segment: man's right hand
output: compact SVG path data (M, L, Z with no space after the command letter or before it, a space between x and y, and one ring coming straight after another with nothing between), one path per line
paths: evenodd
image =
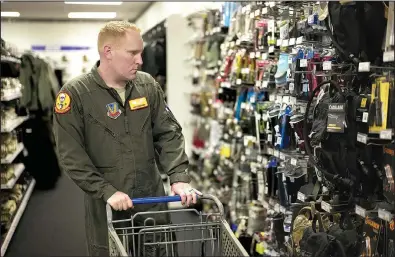
M113 209L117 211L126 210L130 208L133 208L133 204L129 196L126 194L119 191L118 191L112 195L107 201L107 202Z

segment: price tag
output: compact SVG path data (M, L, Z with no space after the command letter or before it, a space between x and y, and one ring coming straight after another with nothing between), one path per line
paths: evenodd
M261 13L263 14L267 14L268 13L268 9L269 8L265 7L261 9Z
M293 158L291 158L291 163L290 161L291 165L296 166L297 164L297 159Z
M281 46L282 44L283 39L282 41L282 39L278 39L276 43L277 46Z
M262 83L262 81L256 80L255 83L255 87L261 87Z
M263 202L263 206L265 209L269 209L269 205L268 202L264 201ZM267 188L267 187L266 186L266 188Z
M366 134L361 133L357 133L357 142L364 143L362 144L367 144L367 142L368 138Z
M244 162L246 161L246 158L243 154L241 157L241 161Z
M234 47L235 46L235 42L233 40L230 44L231 47Z
M238 131L236 135L236 136L240 138L241 136L242 138L242 132L240 131Z
M274 46L270 46L269 49L269 53L273 53L274 51Z
M248 74L250 70L249 68L246 68L242 69L242 74Z
M255 58L255 52L251 52L249 55L250 58Z
M303 42L303 36L299 37L296 39L296 44L302 44Z
M290 38L289 41L289 46L291 46L295 45L296 41L296 38Z
M240 85L242 81L240 80L242 79L237 79L236 82L237 85Z
M282 206L280 206L280 212L284 214L286 213L286 208Z
M255 17L255 13L251 12L250 15L250 19L253 19Z
M255 16L259 16L260 14L260 10L258 9L256 10L255 11Z
M246 156L247 155L250 155L251 153L251 149L247 148L245 151Z
M303 92L308 92L309 90L309 84L305 83L304 85L303 83Z
M306 67L307 67L307 59L301 59L300 62L300 67L303 67L301 68Z
M279 158L280 154L281 153L277 150L274 151L274 156Z
M331 211L332 208L330 204L324 201L321 202L321 207L324 211L328 212L332 212Z
M314 15L310 15L308 18L308 24L314 24Z
M285 160L285 156L284 153L280 152L280 157L278 157L282 160Z
M393 62L394 60L394 51L386 51L388 52L384 52L383 57L383 62Z
M357 205L356 204L355 209L356 214L358 214L360 216L365 218L366 216L366 210L363 208Z
M269 155L273 155L274 153L274 152L272 148L268 148L267 150Z
M300 201L305 202L306 198L305 194L304 194L300 192L298 192L297 195L297 199Z
M261 54L258 50L256 53L255 51L255 57L258 58L262 55Z
M272 134L268 134L267 137L267 141L272 142Z
M274 209L276 212L280 212L280 205L279 204L275 204Z
M282 96L281 95L277 95L277 100L276 98L277 102L282 103Z
M258 163L262 163L262 156L260 155L257 156L257 161Z
M275 102L275 95L271 94L270 96L269 94L269 101L273 102L274 100Z
M290 40L287 39L283 40L281 46L284 47L288 47L289 45L289 41Z
M330 61L324 61L323 64L323 69L324 71L328 71L332 70L332 62Z
M238 39L236 41L236 45L240 45L241 41L242 40Z
M274 2L269 2L269 7L271 7L271 8L275 6L275 2L273 1Z
M361 72L369 72L370 70L370 62L360 62L358 67L358 71Z
M362 117L362 121L363 123L367 123L368 121L368 112L364 112Z
M262 87L265 88L269 87L268 86L268 81L263 81L262 83Z
M391 129L388 129L380 131L380 139L389 140L391 140L392 136L392 131Z
M290 96L283 96L282 101L282 103L289 104L290 104Z
M292 105L296 104L297 100L296 97L290 97L290 102Z
M391 222L393 217L393 215L389 212L383 209L379 209L378 212L378 214L379 218L388 222Z
M294 83L292 82L290 83L289 84L289 91L294 91Z

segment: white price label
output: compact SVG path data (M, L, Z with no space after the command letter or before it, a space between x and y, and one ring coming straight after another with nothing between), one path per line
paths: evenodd
M224 139L227 140L229 139L229 135L228 134L224 134Z
M380 139L389 140L391 140L392 136L392 131L391 129L388 129L380 131Z
M282 101L282 102L286 104L290 104L290 96L283 96Z
M297 164L297 159L293 158L291 158L291 163L290 161L291 165L296 166Z
M288 39L284 39L282 42L281 46L284 47L288 47L289 45L289 40Z
M307 59L301 59L300 62L300 67L303 67L301 68L306 67L307 67Z
M282 39L278 39L276 43L277 46L281 46L282 44L283 39L282 41Z
M262 83L262 81L258 80L256 81L255 82L255 87L261 87Z
M385 210L381 209L380 210L379 208L378 213L379 218L388 222L391 222L393 217L393 216L394 215L389 212Z
M280 205L279 204L275 204L274 209L276 212L280 212Z
M271 8L275 6L276 3L273 1L271 2L269 2L269 7L271 7Z
M281 103L282 101L282 96L281 95L277 95L276 100L277 102Z
M393 62L394 60L394 51L386 51L388 52L384 52L383 57L383 62Z
M252 19L256 16L255 15L252 11L250 14L250 19Z
M366 216L366 210L363 208L357 205L356 204L355 209L356 214L358 214L360 216L365 218Z
M260 10L258 9L256 10L255 11L255 16L259 16L260 14Z
M366 134L361 133L357 133L357 142L364 143L362 144L367 144L367 142L368 138Z
M329 212L331 212L332 208L330 204L324 201L321 202L321 207L324 211Z
M324 61L323 64L323 69L324 71L328 71L332 70L332 62L330 61Z
M242 40L238 39L236 41L236 45L240 45L241 41Z
M241 161L244 162L246 161L246 158L243 154L241 157Z
M272 142L272 134L268 134L267 137L267 141Z
M260 57L261 53L257 51L256 53L255 51L255 57L258 58Z
M284 214L286 213L286 208L282 206L280 206L280 212Z
M250 155L251 153L251 149L247 148L245 152L246 155Z
M309 90L309 84L305 83L304 85L303 83L303 90L302 88L303 92L308 92Z
M300 192L298 192L297 195L297 199L300 201L305 202L306 198L305 194L304 194Z
M236 82L237 85L240 85L242 81L241 79L237 79Z
M262 163L262 156L260 155L257 156L257 161L258 163Z
M268 86L268 81L263 81L262 83L262 87L265 88L269 87Z
M358 67L358 71L361 72L369 72L370 70L370 62L360 62Z
M368 121L368 114L369 116L368 112L364 112L362 117L362 121L363 123L367 123Z
M284 153L280 152L280 157L278 157L282 160L285 160L285 156Z
M240 131L238 131L236 135L236 136L240 138L241 136L242 138L242 132Z
M294 91L294 83L292 82L290 83L289 84L289 91Z
M274 100L275 102L275 95L271 94L270 96L269 94L269 101L273 102Z
M235 42L233 40L230 44L230 47L234 47L235 46Z
M267 151L269 155L273 155L274 154L274 150L272 148L268 148Z
M293 106L294 103L295 105L297 101L296 97L290 97L290 102Z
M268 53L263 53L262 55L262 59L265 60L269 59L268 58Z
M290 46L295 45L296 42L296 38L292 38L289 40L289 44Z
M250 58L255 58L255 52L251 52L249 55Z
M269 209L269 205L268 202L264 201L263 202L263 206L265 209ZM267 193L267 189L269 188L265 187L266 195Z
M261 13L263 14L267 14L268 13L268 9L269 8L265 7L261 9Z
M296 44L302 44L303 42L303 36L299 37L296 39Z
M280 154L281 153L277 150L274 151L274 156L279 158Z
M313 24L314 22L314 15L310 15L308 18L308 24Z
M273 53L274 51L274 46L270 46L269 49L269 53Z

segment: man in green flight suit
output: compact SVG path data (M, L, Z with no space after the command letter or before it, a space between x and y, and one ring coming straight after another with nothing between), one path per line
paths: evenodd
M109 247L105 205L107 203L115 210L114 215L118 217L124 217L136 212L167 210L167 204L156 204L133 206L132 198L155 196L163 196L165 193L162 180L156 164L156 153L160 165L169 176L172 194L180 195L184 204L196 203L196 190L189 185L190 179L187 173L188 159L184 147L184 138L179 124L165 103L163 92L157 82L148 74L137 70L142 63L143 41L138 28L133 24L123 21L114 21L106 24L101 30L98 37L98 47L100 59L90 72L73 79L64 85L57 96L54 115L54 132L59 161L63 169L69 176L85 193L86 228L89 256L109 256ZM169 222L169 216L157 217L157 224Z

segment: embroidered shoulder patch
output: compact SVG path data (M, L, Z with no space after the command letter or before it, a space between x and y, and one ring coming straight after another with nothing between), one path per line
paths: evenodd
M65 92L60 92L57 97L56 99L55 106L55 112L59 114L63 114L68 112L71 108L71 97Z

